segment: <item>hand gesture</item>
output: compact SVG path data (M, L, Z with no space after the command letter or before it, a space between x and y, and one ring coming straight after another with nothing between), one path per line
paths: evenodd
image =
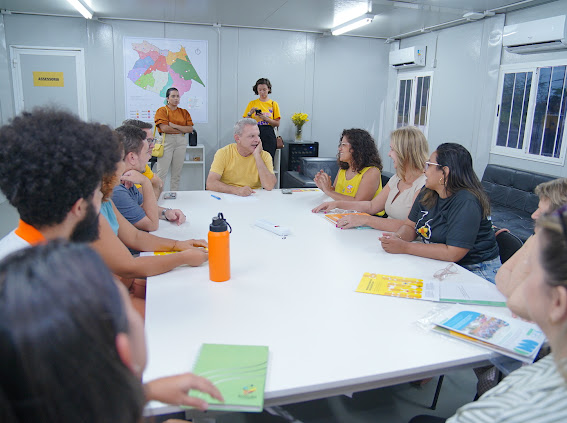
M150 180L141 173L135 170L129 170L123 174L120 178L120 182L124 184L127 189L131 188L135 184L141 185L145 182Z
M175 249L178 251L183 251L189 249L203 247L208 247L208 244L205 240L201 239L187 239L189 240L180 241L176 241L175 245Z
M336 227L343 229L348 229L352 228L366 225L368 216L360 215L349 215L345 216L338 221Z
M254 194L255 192L253 189L247 186L242 186L244 187L238 187L236 191L236 195L245 197Z
M315 176L314 181L319 189L326 193L330 191L332 191L332 184L330 176L327 174L322 170L320 170Z
M383 249L387 252L393 254L401 254L405 253L405 249L407 242L402 240L397 233L383 233L379 239L381 243Z
M182 211L178 209L171 209L165 211L165 216L169 222L177 222L178 227L180 225L186 221L186 217Z
M263 150L263 146L261 140L259 140L258 144L253 151L253 154L256 159L261 159L261 154Z
M187 265L195 267L199 266L208 260L208 252L201 248L190 247L190 248L176 254L180 254L184 255Z
M173 405L180 405L194 407L202 411L208 409L208 403L204 400L189 396L189 390L194 389L206 393L218 400L224 402L224 399L218 389L209 380L191 373L186 373L179 375L161 378L150 381L144 386L147 400L154 400Z
M313 209L312 210L313 213L323 212L326 213L331 210L335 208L336 208L336 202L334 201L330 201L332 202L325 202L318 206Z
M247 117L251 117L255 112L258 115L256 112L256 108L254 107L252 107L249 111L247 115L249 116Z

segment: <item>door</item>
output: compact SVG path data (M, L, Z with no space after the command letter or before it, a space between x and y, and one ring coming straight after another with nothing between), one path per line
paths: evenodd
M30 110L37 106L52 106L69 111L77 115L83 120L87 120L86 87L85 81L84 50L79 48L53 48L45 47L37 48L29 47L11 46L11 56L15 109L17 115L25 110Z

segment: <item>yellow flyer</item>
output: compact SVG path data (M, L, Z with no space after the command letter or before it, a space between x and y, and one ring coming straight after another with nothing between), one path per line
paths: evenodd
M422 279L411 278L396 276L371 273L365 272L356 290L358 292L397 297L406 298L430 300L436 301L434 293L426 285Z

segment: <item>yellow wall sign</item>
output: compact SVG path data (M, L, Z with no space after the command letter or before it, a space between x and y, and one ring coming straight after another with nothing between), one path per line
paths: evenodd
M64 87L64 76L63 72L37 72L33 71L34 86L55 87Z

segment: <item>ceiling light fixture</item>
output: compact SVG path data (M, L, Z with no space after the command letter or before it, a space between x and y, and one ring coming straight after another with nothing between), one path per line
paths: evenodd
M93 13L87 9L87 7L82 4L79 0L67 0L69 3L87 19L91 19L93 15Z
M368 13L363 15L342 24L336 27L331 30L332 35L337 36L361 27L370 23L373 19L375 15L371 14L372 13Z

